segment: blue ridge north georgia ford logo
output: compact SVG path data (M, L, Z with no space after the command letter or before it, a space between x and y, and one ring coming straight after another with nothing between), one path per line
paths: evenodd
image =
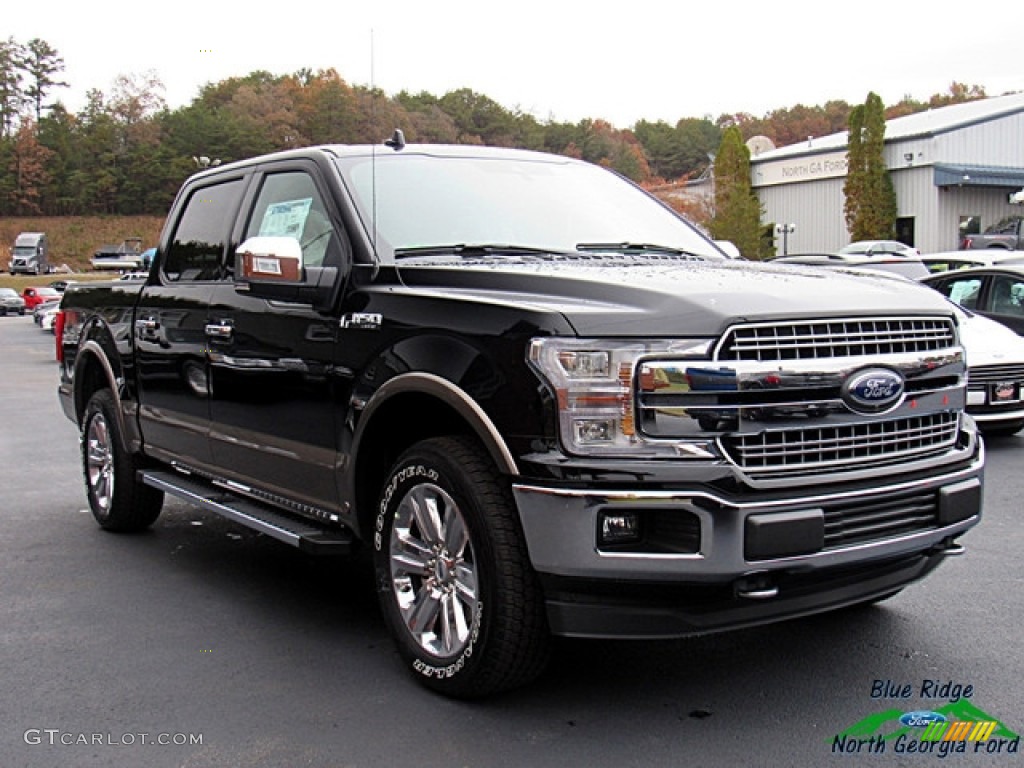
M842 387L842 399L851 409L862 412L874 413L885 410L898 403L904 393L904 381L901 375L893 370L885 368L868 368L856 372L846 379Z

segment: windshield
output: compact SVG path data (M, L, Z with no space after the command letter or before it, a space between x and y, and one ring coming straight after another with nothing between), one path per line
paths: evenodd
M713 245L680 217L623 179L597 166L556 158L550 162L534 157L515 158L506 156L468 157L407 153L338 159L337 163L369 231L376 218L378 251L385 253L401 249L421 249L454 244L501 244L553 252L575 252L580 244L652 244L710 258L723 258Z
M19 256L32 256L36 254L36 246L15 246L13 249L13 254Z

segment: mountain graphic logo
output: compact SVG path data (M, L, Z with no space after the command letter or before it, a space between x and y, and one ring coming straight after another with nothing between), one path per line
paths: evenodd
M901 718L906 714L902 709L891 708L868 716L838 733L837 737L847 737L858 739L876 736L885 741L895 740L901 736L915 737L921 734L921 727L902 725ZM965 698L936 708L933 713L944 716L946 722L951 724L961 721L970 723L993 722L997 724L987 733L986 738L996 737L1011 740L1020 736L996 718L988 714Z

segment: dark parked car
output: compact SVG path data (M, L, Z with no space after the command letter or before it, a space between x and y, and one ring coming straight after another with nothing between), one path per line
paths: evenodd
M1011 250L1024 248L1024 216L1008 216L986 229L983 233L965 235L961 243L961 249L986 249L990 248Z
M24 315L26 311L25 307L25 303L21 296L12 288L0 288L0 316L5 316L9 314L15 314Z
M961 306L1004 324L1020 335L1024 335L1024 265L1006 265L956 270L952 272L936 274L921 281L936 289Z

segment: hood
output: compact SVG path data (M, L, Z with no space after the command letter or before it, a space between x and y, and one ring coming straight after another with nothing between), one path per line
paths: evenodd
M1024 365L1024 339L1012 330L998 322L976 314L957 313L962 315L961 326L961 340L966 351L966 358L969 367L976 367L1000 365Z
M424 260L398 264L401 280L409 289L435 291L450 300L460 298L561 313L581 336L596 337L649 336L717 336L736 322L903 315L953 315L951 307L941 294L916 282L883 274L854 273L843 270L731 261L687 261L676 259L656 259L568 257L544 262L495 258L474 261Z

